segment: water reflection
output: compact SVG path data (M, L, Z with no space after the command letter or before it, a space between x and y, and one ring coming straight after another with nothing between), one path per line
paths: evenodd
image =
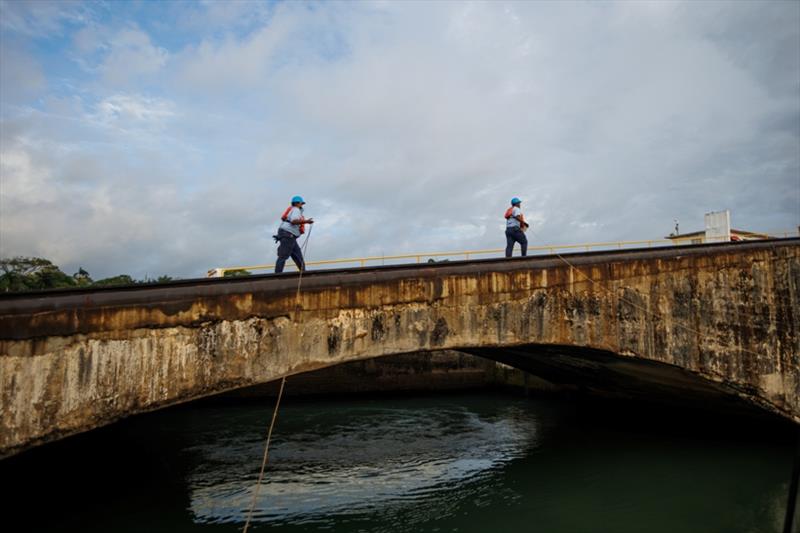
M404 532L437 532L656 533L768 533L781 531L793 451L792 432L755 427L735 418L717 426L709 415L632 406L626 403L525 400L498 392L396 399L354 399L282 406L271 451L271 461L255 514L254 531L363 533ZM153 413L0 463L0 478L13 492L4 502L5 525L34 521L32 529L53 532L241 532L262 457L263 436L273 408L266 403L209 407L205 405Z
M506 463L525 454L536 445L536 418L517 406L502 407L493 413L479 413L459 405L427 405L412 411L401 402L394 408L383 407L337 410L286 409L282 415L281 436L273 441L270 466L254 515L254 520L271 523L324 522L333 514L341 518L377 513L385 523L404 528L446 515L454 510L460 500L471 499L475 505L489 504L491 492L499 488L488 479ZM255 458L260 457L261 438L255 432L244 441L241 434L225 436L228 421L214 426L212 433L217 436L186 450L195 456L198 467L190 474L191 510L199 522L243 522L257 480ZM246 464L255 466L243 476L245 462L225 460L232 457L248 457ZM506 490L506 497L514 498L513 491Z

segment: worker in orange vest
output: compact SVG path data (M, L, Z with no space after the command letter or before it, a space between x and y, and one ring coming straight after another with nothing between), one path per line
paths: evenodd
M275 273L279 273L283 272L286 260L291 257L300 271L306 270L301 248L296 240L305 232L305 225L314 223L313 218L305 219L303 212L303 207L305 203L302 197L298 196L294 196L291 201L291 205L287 208L281 216L281 222L277 234L273 237L279 244L277 255L278 255L275 267Z
M525 220L521 210L521 200L515 196L511 201L511 207L505 212L507 245L505 253L505 257L512 257L514 244L518 242L521 247L521 255L526 257L528 242L524 232L530 226Z

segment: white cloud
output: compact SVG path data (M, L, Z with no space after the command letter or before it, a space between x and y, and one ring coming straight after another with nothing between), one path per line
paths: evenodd
M2 184L0 188L0 192L9 202L29 204L41 202L52 202L56 196L56 192L51 183L52 174L48 169L37 165L33 159L32 155L21 146L4 146L0 152L0 174L2 178Z
M87 7L85 3L79 0L40 0L30 1L8 0L0 0L0 26L6 31L30 36L43 37L62 34L65 24L74 24L85 23L90 17L91 12Z
M278 51L288 52L286 45L287 38L302 22L291 8L281 8L270 23L240 38L229 34L222 39L203 39L197 46L189 47L176 61L179 86L190 93L196 91L226 92L242 88L257 90L268 78L268 74L274 65Z
M175 115L172 103L166 100L136 95L117 94L105 98L96 105L96 112L92 115L93 119L104 125L118 127L122 129L127 129L132 127L159 128L163 127L165 121Z
M39 62L30 54L9 43L0 41L0 95L2 95L2 104L14 103L41 94L46 86L46 80Z
M800 4L659 2L581 3L516 2L498 3L282 3L254 12L250 3L197 5L177 25L179 46L140 19L139 26L92 23L70 40L89 72L21 89L21 94L45 96L40 107L10 110L2 117L3 182L1 229L4 254L36 253L99 273L201 275L208 267L274 261L274 251L269 238L289 196L306 195L309 213L317 219L310 248L312 259L503 246L502 214L510 196L520 196L533 227L532 244L659 238L670 231L675 217L686 230L700 227L704 211L731 207L734 226L757 230L793 228L800 220L800 46Z
M100 67L100 71L108 83L115 85L123 85L138 77L155 75L166 65L169 55L165 49L152 44L148 35L136 29L126 29L113 36L108 43L108 52Z
M153 44L150 35L132 24L121 28L110 25L92 24L83 27L74 33L71 38L72 48L67 51L68 57L90 75L97 76L104 86L115 88L128 87L140 81L152 81L170 61L170 55L167 49Z
M209 0L201 0L195 10L191 5L181 5L181 15L177 24L182 28L186 28L206 34L215 32L220 30L227 31L234 29L247 29L267 23L274 8L272 4L265 2L256 2L249 0L229 0L225 1Z

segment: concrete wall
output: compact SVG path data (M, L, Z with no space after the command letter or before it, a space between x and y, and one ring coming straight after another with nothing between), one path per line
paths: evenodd
M5 456L42 442L105 424L124 416L336 364L392 354L451 349L483 351L482 355L503 361L506 350L517 350L516 361L529 361L519 354L533 354L539 362L555 360L584 371L581 361L597 361L594 374L601 381L614 360L639 360L637 379L652 373L651 366L674 368L796 422L800 421L800 308L798 298L800 247L797 239L743 244L696 246L636 252L596 253L568 256L574 268L553 257L313 273L304 277L300 300L296 299L297 275L178 283L169 286L70 292L57 295L0 298L0 450Z

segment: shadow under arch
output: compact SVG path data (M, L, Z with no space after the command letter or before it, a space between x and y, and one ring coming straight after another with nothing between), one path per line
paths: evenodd
M339 395L397 393L452 390L494 386L522 386L536 394L561 393L645 402L649 405L701 410L711 415L741 415L784 423L788 422L754 393L721 381L716 381L676 365L590 347L544 344L527 344L510 347L461 347L450 350L428 350L403 353L389 353L335 363L311 370L287 374L287 395L292 396ZM222 392L220 396L276 396L279 379ZM496 362L526 373L524 384L519 378L508 381L501 371L492 370ZM472 370L473 375L468 381L446 376L448 371Z
M758 396L755 392L710 379L679 366L640 357L622 355L611 351L588 347L564 345L529 344L520 346L496 348L461 348L462 352L492 360L526 372L559 387L606 396L641 400L654 403L700 409L728 414L741 414L785 420L774 412L774 408Z

